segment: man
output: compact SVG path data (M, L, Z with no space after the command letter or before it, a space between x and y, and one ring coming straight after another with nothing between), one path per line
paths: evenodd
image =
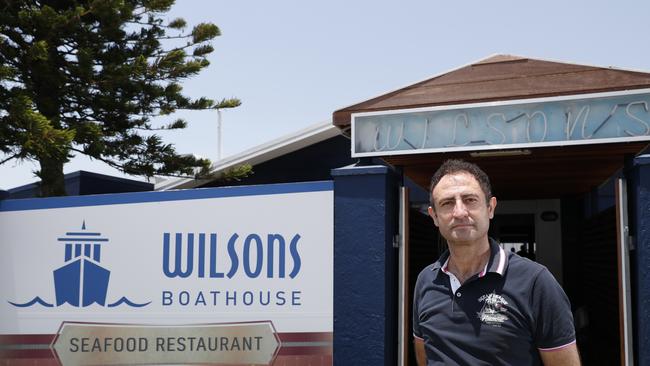
M429 214L448 244L448 249L438 260L420 273L415 287L413 321L415 347L418 364L423 365L580 365L572 316L568 299L556 280L545 267L504 250L488 236L489 221L493 218L497 201L492 195L488 177L478 166L459 160L448 160L433 175L430 188L431 198Z

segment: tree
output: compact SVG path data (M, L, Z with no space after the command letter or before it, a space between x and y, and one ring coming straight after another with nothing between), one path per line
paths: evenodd
M76 154L85 154L131 175L175 175L184 176L207 173L210 161L177 153L173 145L165 143L154 131L186 128L187 122L179 118L160 127L153 118L168 115L182 109L216 109L237 107L241 102L233 98L216 101L204 97L192 99L183 95L180 82L197 74L210 64L206 57L214 50L209 41L220 35L219 27L210 23L202 23L188 29L186 22L180 18L165 22L162 17L173 6L173 0L0 0L0 150L4 155L0 164L13 159L35 160L40 164L41 196L64 195L63 166Z

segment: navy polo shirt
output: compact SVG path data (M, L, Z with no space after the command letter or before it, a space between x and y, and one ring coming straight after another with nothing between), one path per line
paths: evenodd
M424 339L428 365L541 365L540 352L549 352L575 343L575 330L569 301L565 293L546 267L510 252L506 252L490 238L490 258L485 269L467 280L454 293L449 273L444 273L449 254L448 250L434 263L425 268L419 275L415 288L413 305L413 336Z

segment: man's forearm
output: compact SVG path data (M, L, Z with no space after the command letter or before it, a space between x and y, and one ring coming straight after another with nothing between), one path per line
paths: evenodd
M414 344L415 352L417 363L418 366L426 366L426 353L425 349L424 340L423 340L419 338L414 338Z

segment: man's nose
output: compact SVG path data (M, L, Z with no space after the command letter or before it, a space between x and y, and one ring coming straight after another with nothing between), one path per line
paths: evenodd
M456 201L453 212L453 216L459 218L465 217L468 216L468 212L467 208L463 202L462 200L456 200Z

